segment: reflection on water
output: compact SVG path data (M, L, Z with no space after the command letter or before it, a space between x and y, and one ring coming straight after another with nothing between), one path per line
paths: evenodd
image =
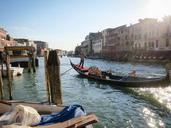
M137 91L140 93L145 93L143 92L150 94L152 94L154 98L158 100L159 102L163 104L168 108L171 110L171 88L169 85L168 87L162 88L161 87L155 88L149 88L151 89L147 88L141 88Z
M137 92L142 93L152 94L157 99L161 102L167 105L167 107L171 108L170 104L171 94L171 87L159 88L140 88L136 89L132 88L118 88L107 85L109 84L104 84L97 82L88 80L84 78L80 78L75 70L71 70L61 77L63 98L64 105L75 104L80 104L85 107L88 112L93 112L99 117L100 121L99 123L95 125L95 128L105 128L103 127L112 128L142 128L171 127L171 114L163 112L163 110L151 104L150 102L140 98L135 95L129 91L130 89ZM40 58L40 65L37 69L37 71L34 75L33 73L29 74L26 69L23 75L14 79L13 84L13 95L14 99L26 100L37 101L47 101L44 78L44 71L43 58ZM99 66L102 70L106 70L110 68L115 72L122 74L128 74L132 70L137 70L138 75L152 77L159 77L165 75L165 70L160 66L125 63L114 62L108 61L99 60L95 60L85 59L85 66ZM62 73L71 68L68 57L62 57L61 60L61 73ZM79 58L69 58L75 63L79 63Z
M147 108L145 108L147 107L143 108L142 112L144 119L149 127L152 128L156 128L156 126L159 126L160 128L164 128L165 126L163 122L160 118L161 117L156 116L156 114L151 111Z

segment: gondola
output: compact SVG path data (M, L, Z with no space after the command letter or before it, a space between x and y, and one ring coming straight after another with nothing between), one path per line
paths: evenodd
M95 75L90 74L89 72L89 68L85 67L81 67L77 64L73 64L70 60L70 63L73 69L75 69L81 76L92 80L96 80L96 81L105 83L110 84L117 86L136 87L147 87L145 86L151 87L162 86L160 85L165 86L167 86L169 81L168 79L168 75L158 78L148 78L140 77L126 76L112 75L104 71L101 71L101 75L102 74L100 77Z
M28 106L33 108L37 110L37 112L41 115L47 115L58 112L62 111L66 106L61 106L51 105L43 103L31 102L20 101L12 100L0 100L0 119L3 114L10 112L14 109L15 106L20 105ZM85 127L86 128L87 126L91 128L93 128L93 126L91 124L98 122L98 120L96 116L92 113L81 116L77 116L79 117L72 118L63 122L60 122L46 125L36 126L31 126L28 128L69 128L74 127L81 128ZM2 122L0 121L0 127L4 126L1 124ZM15 128L17 128L16 125Z

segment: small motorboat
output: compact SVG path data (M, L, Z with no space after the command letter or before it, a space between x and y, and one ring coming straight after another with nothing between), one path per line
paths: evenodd
M168 75L164 76L165 77L155 78L147 78L135 76L127 76L113 75L105 71L100 71L101 73L101 75L91 74L89 70L90 70L90 68L84 67L79 66L78 64L73 64L70 60L70 63L73 68L74 69L82 76L89 79L95 80L100 82L107 83L114 85L130 87L141 87L146 86L150 87L157 86L161 86L161 83L165 83L169 81L168 79ZM167 84L162 84L165 85Z
M23 72L24 68L20 67L11 67L10 65L10 69L12 76L18 76L23 74ZM7 70L5 65L3 65L3 72L2 70L3 76L5 76L6 78L7 74ZM2 68L2 66L0 66L0 71Z

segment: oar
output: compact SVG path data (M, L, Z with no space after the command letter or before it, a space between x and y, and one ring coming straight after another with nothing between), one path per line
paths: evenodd
M67 70L60 75L62 76L66 73L72 69L73 68L71 68Z

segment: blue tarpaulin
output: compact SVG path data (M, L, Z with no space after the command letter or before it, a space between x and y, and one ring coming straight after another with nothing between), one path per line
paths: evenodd
M35 126L42 125L47 125L56 123L61 122L63 122L73 118L77 116L84 115L85 115L85 111L81 105L69 105L71 106L66 106L61 112L53 113L49 115L43 115L41 116L41 120L39 124ZM77 111L78 109L79 107L79 111Z

